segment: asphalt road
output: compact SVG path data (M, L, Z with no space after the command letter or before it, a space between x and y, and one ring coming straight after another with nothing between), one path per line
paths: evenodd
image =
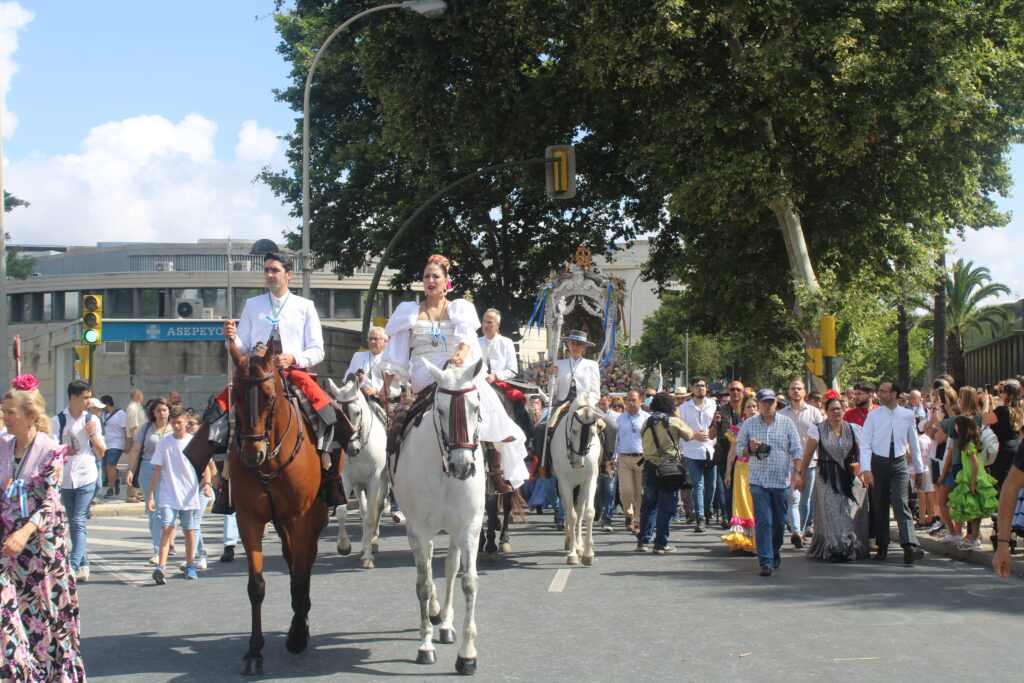
M479 680L577 681L672 680L691 681L857 680L1008 681L1020 679L1020 647L1024 640L1024 579L997 580L986 569L934 555L909 568L894 549L886 563L831 564L815 561L787 546L780 571L769 578L758 577L756 559L731 553L717 540L720 530L695 536L687 528L672 531L677 555L637 555L633 539L622 531L597 533L595 566L568 569L550 515L530 515L529 524L513 528L512 554L480 563L480 590L477 608ZM215 562L220 552L219 517L209 516L204 526L213 562L194 582L174 572L165 587L153 585L143 518L93 518L90 533L92 581L80 587L84 656L91 681L239 681L238 666L248 638L249 618L244 554L228 565ZM437 665L416 665L418 610L414 589L415 573L403 526L386 521L376 570L358 569L359 526L350 520L354 554L342 558L334 551L334 522L323 537L313 579L310 648L298 656L284 650L284 636L290 617L287 573L273 534L267 544L267 597L264 610L266 680L349 680L392 675L414 680L453 675L457 646L437 644ZM445 538L439 537L435 578L442 589ZM462 594L456 598L456 628L462 628Z

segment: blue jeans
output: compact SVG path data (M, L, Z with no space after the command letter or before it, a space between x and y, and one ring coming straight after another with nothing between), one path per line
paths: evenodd
M712 513L717 475L717 468L710 464L705 468L705 461L688 458L684 458L694 488L692 489L695 514L709 519Z
M556 521L564 522L565 516L565 512L561 502L557 484L557 478L550 476L545 480L546 485L548 505L554 508Z
M154 553L158 552L159 548L162 531L162 524L159 506L159 498L158 491L155 500L155 512L147 512L149 519L149 527L153 549ZM144 460L140 465L138 485L141 491L144 504L148 504L148 496L154 467L149 460Z
M668 544L671 518L675 513L678 503L678 491L667 492L661 491L656 484L656 476L654 467L645 465L642 477L643 495L641 504L639 543L647 545L654 533L654 546L663 547Z
M795 488L791 490L790 502L788 519L791 532L802 534L807 526L811 524L811 509L809 504L811 499L815 480L816 468L808 468L805 473L805 485L803 494Z
M235 546L238 542L238 528L235 513L223 515L223 546Z
M769 488L750 483L750 490L753 501L755 522L755 537L760 567L772 567L774 562L780 560L780 551L783 541L789 497L789 488Z
M78 488L61 490L61 498L69 522L71 547L70 564L73 572L77 572L81 566L89 565L86 549L87 537L87 524L89 508L99 482L94 482Z
M732 514L732 487L724 484L724 465L717 473L717 484L719 495L719 501L723 515L724 520L728 522Z
M595 500L595 521L602 522L610 524L615 501L614 492L614 478L610 477L598 477Z

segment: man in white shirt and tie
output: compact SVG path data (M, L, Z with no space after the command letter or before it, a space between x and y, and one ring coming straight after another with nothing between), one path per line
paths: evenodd
M906 455L909 449L914 471L921 472L921 454L913 411L899 406L897 401L901 390L893 381L884 381L878 389L879 408L868 413L863 426L860 443L860 477L865 485L871 487L871 506L875 521L875 530L878 549L875 559L881 561L886 560L890 537L890 520L889 509L891 504L899 529L900 544L904 551L904 563L910 564L924 556L918 546L908 502L908 465Z
M484 334L478 338L485 371L487 382L493 384L498 381L505 381L517 375L518 371L517 357L514 345L511 339L499 334L501 315L497 309L489 308L485 312L481 321L481 327Z
M702 377L698 377L693 380L691 387L692 399L682 404L678 410L680 418L693 429L693 437L688 441L680 441L680 448L694 486L692 491L696 521L694 533L703 533L712 516L717 477L717 471L713 459L716 442L717 426L715 419L717 404L715 400L707 396L707 381Z
M354 375L358 377L361 389L367 397L372 397L382 404L385 399L381 394L383 386L383 377L379 369L383 351L388 340L388 336L382 327L370 327L369 335L367 339L368 351L357 351L353 356L344 377ZM401 386L396 382L390 388L390 395L387 399L396 399L401 395Z

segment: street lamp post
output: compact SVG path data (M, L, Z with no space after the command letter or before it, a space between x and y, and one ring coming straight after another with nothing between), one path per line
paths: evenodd
M324 51L337 35L358 19L373 13L389 9L410 9L427 18L438 18L443 15L448 5L442 0L405 0L369 8L351 17L339 26L331 33L318 50L308 71L304 90L303 105L302 154L302 297L310 298L310 288L311 268L309 222L310 209L309 150L309 122L310 92L315 69Z

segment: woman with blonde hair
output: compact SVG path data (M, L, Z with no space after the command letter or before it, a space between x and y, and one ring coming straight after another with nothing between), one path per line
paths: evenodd
M68 558L67 520L60 499L60 487L67 448L59 445L50 435L50 423L36 379L30 375L18 375L3 400L2 410L11 438L0 440L0 483L4 487L0 510L0 639L0 680L37 681L84 681L86 677L79 647L79 610L75 585Z

